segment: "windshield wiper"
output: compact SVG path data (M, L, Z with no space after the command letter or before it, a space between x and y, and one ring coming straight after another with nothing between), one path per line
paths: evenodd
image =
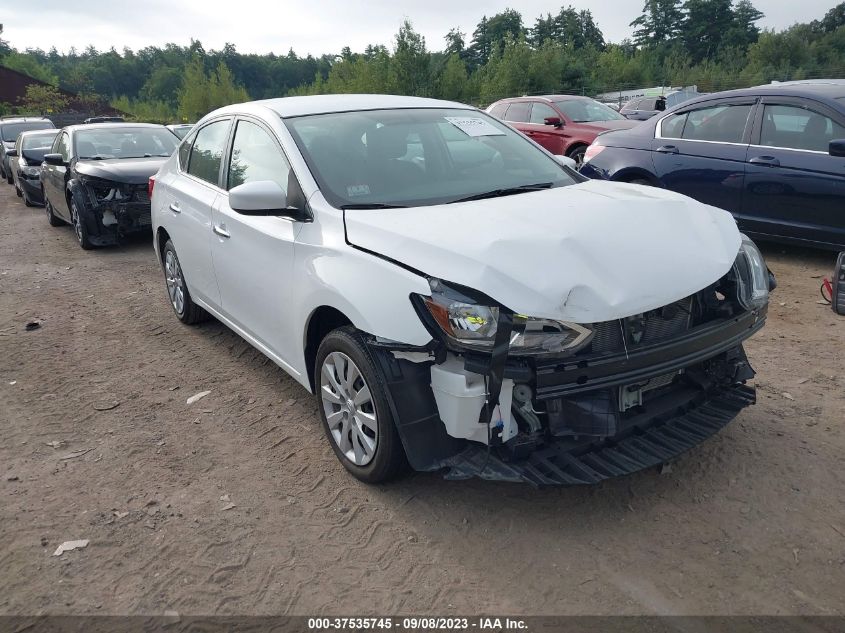
M549 182L545 182L514 187L497 189L457 199L449 202L449 204L454 203L472 201L500 197L522 193L542 190L551 188L553 183Z
M384 209L390 209L407 208L406 206L380 203L360 203L358 204L351 204L341 205L340 209L347 210L361 210Z

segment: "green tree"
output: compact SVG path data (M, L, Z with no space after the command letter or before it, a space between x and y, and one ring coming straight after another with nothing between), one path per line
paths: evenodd
M40 114L49 114L61 112L68 104L68 99L56 88L50 85L36 84L30 84L27 88L22 103L24 110L28 112L36 112Z
M442 98L455 101L461 101L465 93L468 76L467 68L465 63L457 53L452 53L449 57L441 74L439 84L439 96Z
M722 46L725 35L729 33L734 25L734 17L731 0L686 0L684 7L685 14L681 29L683 44L695 63L715 57Z
M390 64L391 87L397 94L425 96L429 94L430 88L430 56L427 51L424 38L414 30L411 22L406 19L396 35L393 57Z
M635 28L634 35L634 41L637 46L648 47L662 44L673 41L678 37L683 17L679 0L646 0L642 14L629 25Z

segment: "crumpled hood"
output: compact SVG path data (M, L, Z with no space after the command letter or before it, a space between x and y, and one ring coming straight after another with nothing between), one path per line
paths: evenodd
M742 240L731 214L675 193L650 187L598 181L590 181L576 185L473 202L405 209L377 210L349 210L345 212L347 239L352 244L390 258L432 276L481 291L519 314L584 323L607 321L645 312L687 297L720 279L733 265Z
M149 178L154 175L169 157L156 157L91 160L79 160L76 164L76 171L80 174L126 184L146 184Z

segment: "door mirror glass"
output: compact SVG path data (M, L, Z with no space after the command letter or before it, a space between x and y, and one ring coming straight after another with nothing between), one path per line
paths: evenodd
M829 142L829 155L836 157L845 157L845 139L839 139Z
M550 125L556 127L562 127L563 123L559 117L547 117L543 120L545 125Z
M287 194L278 183L270 180L262 180L260 181L252 181L236 186L229 190L229 205L233 210L246 215L281 215L291 217L300 215L298 210L288 208Z
M59 166L65 166L65 161L60 153L49 153L44 156L44 162L50 165Z

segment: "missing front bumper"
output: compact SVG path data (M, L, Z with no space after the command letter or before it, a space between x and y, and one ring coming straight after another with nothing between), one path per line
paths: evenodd
M622 476L672 460L712 436L733 420L742 409L756 402L755 388L744 385L733 385L683 402L679 393L671 394L666 413L651 419L640 425L633 421L623 433L610 438L582 442L559 440L533 452L524 460L507 462L482 446L470 444L460 453L443 462L440 466L449 469L444 478L456 480L476 477L491 480L529 483L536 486L594 484L606 479Z

